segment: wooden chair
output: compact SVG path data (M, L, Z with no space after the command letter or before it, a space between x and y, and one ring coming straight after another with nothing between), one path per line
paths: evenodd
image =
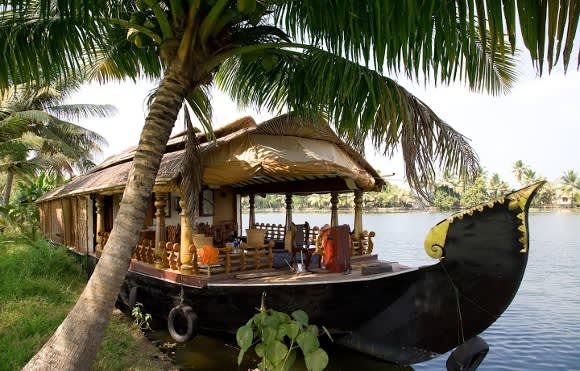
M292 231L292 263L300 262L304 263L306 268L309 267L312 256L314 249L310 249L310 237L309 239L310 230L309 223L305 222L304 224L293 224ZM297 254L300 258L298 261L296 257Z
M273 256L272 249L274 245L274 241L269 240L267 243L265 240L265 235L266 231L262 229L246 229L247 238L247 242L241 246L245 254L245 268L249 269L272 268L273 262Z

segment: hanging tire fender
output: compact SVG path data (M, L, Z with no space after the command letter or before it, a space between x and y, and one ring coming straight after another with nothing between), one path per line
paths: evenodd
M448 371L472 371L477 369L489 351L489 347L485 340L478 336L475 336L459 346L451 353L446 362L446 367Z
M198 318L191 306L182 304L180 304L172 309L168 315L167 324L169 333L174 340L179 343L183 343L189 341L196 335L198 326Z
M137 302L138 292L139 287L138 286L134 286L130 289L128 302L129 310L133 310Z

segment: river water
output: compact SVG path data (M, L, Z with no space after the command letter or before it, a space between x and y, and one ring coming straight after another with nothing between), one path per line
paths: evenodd
M566 211L534 212L530 214L530 248L528 264L522 284L512 303L500 318L481 335L491 347L479 370L580 370L580 212ZM398 213L368 213L364 215L364 229L376 231L375 251L381 258L414 266L435 263L425 253L422 246L425 234L434 224L447 217L449 213L417 212ZM191 342L176 349L174 360L182 369L195 370L236 370L237 350L234 345L220 339L198 336ZM433 360L408 367L399 367L351 352L336 346L328 345L325 349L329 354L330 362L328 370L445 370L446 354ZM297 224L307 220L312 225L321 226L329 222L329 213L298 213L294 212L293 219ZM257 222L284 223L285 213L256 213ZM339 214L339 224L353 224L353 213ZM298 363L294 369L300 370L304 367ZM243 220L247 226L247 214ZM247 364L239 369L247 370Z

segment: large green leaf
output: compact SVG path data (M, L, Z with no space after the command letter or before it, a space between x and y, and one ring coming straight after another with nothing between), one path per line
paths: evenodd
M253 331L251 326L246 325L239 328L236 333L236 339L238 346L240 346L241 350L244 352L248 350L252 344L253 338Z
M323 349L319 348L314 351L310 353L305 355L305 362L306 366L309 371L320 371L326 368L329 362L329 358L327 353Z
M311 332L303 332L298 335L296 341L301 348L304 355L308 355L318 349L320 345L318 337Z
M277 340L270 343L266 346L266 350L265 355L268 360L275 365L280 365L285 358L288 352L288 348L285 344Z

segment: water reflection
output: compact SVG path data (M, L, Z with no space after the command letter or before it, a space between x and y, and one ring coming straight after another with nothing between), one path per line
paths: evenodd
M224 338L202 335L198 335L189 343L175 346L171 357L175 365L181 370L197 370L210 371L237 370L244 371L255 368L259 360L255 355L248 352L241 366L237 367L238 348L236 344ZM366 356L332 344L322 344L322 348L329 352L330 364L325 370L332 371L350 371L358 369L368 371L413 371L413 367L395 365ZM149 334L150 339L161 344L173 342L167 331L155 331ZM306 370L303 360L299 358L290 370L295 371L301 371Z
M521 287L509 308L482 336L490 346L490 352L481 365L480 370L579 370L580 358L580 298L579 292L580 282L580 240L577 235L580 224L580 212L551 212L547 213L533 213L530 217L530 251L528 265ZM365 229L380 231L375 239L375 250L381 257L410 265L430 264L434 263L423 251L422 245L424 236L431 226L448 216L444 213L417 212L392 214L366 214L364 221ZM175 350L174 360L177 366L185 370L247 370L258 364L255 359L237 367L237 347L220 339L198 336L190 343ZM414 370L410 367L402 367L382 362L336 346L329 348L325 346L330 358L329 370ZM447 354L430 361L413 365L416 370L445 370ZM313 225L322 225L328 221L327 214L295 213L295 220L308 220ZM257 215L258 222L283 222L284 213L262 213ZM340 214L339 223L352 223L352 214ZM169 335L161 333L154 335L169 341ZM293 370L305 370L304 365L297 363Z

